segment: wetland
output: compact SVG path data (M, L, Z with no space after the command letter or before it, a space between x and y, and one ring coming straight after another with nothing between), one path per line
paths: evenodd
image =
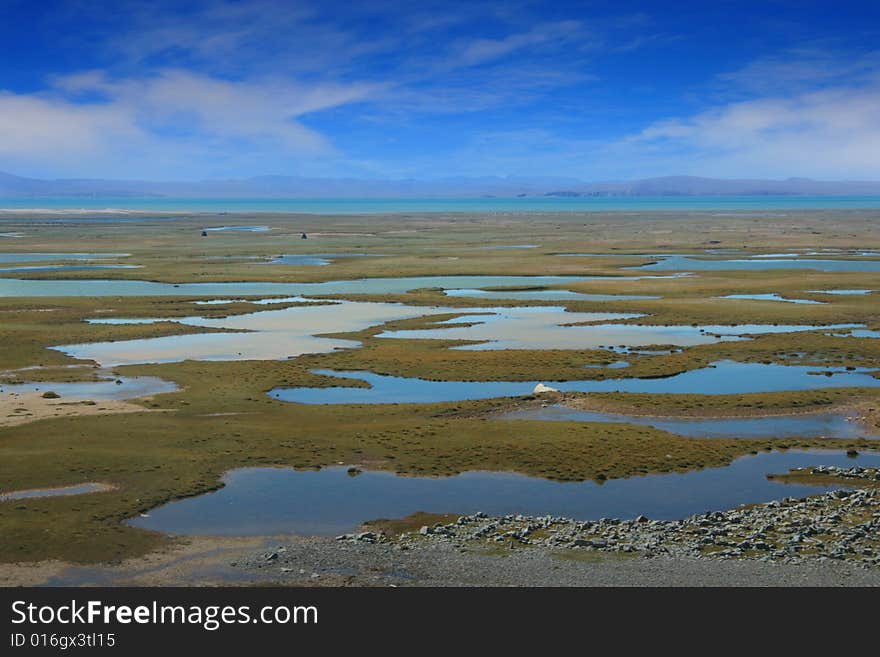
M880 421L880 309L872 292L880 288L878 210L797 210L756 224L748 210L732 216L702 211L298 215L281 213L161 215L126 213L109 232L112 217L3 213L0 224L9 252L0 254L0 444L4 466L0 475L0 560L12 569L51 562L93 564L142 559L211 534L230 536L319 535L353 532L364 522L416 513L562 516L578 521L645 516L671 520L794 496L811 498L849 483L770 480L767 475L813 467L878 466ZM560 392L534 392L539 383Z

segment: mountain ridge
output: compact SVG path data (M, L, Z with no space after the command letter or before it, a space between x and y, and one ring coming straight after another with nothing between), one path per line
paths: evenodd
M37 179L0 172L0 197L73 196L133 196L193 198L348 198L527 196L575 197L590 196L669 196L856 195L880 195L880 181L857 180L827 181L795 177L784 179L730 179L693 176L666 176L624 181L591 182L561 177L452 177L429 180L413 179L315 178L279 175L266 175L234 179L191 181L150 181L77 178L63 179Z

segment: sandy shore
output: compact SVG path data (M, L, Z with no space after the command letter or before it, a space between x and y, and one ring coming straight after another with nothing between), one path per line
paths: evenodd
M121 413L144 412L151 410L129 401L115 400L93 400L81 398L62 398L48 399L43 397L41 392L25 393L0 393L0 427L14 426L44 419Z

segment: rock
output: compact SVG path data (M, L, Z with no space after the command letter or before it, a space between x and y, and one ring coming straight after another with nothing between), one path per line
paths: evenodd
M552 393L560 392L557 389L547 386L543 383L538 383L533 390L533 394Z
M425 536L433 533L433 531L431 527L427 526L422 526L419 531L419 534Z
M54 399L61 398L59 394L53 391L45 391L41 396L45 399Z

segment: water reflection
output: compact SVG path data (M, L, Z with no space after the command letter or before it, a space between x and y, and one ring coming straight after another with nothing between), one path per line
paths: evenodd
M880 387L880 379L871 375L871 370L864 369L826 368L726 361L720 361L708 367L661 378L630 378L551 382L551 386L562 391L595 392L670 393L708 395L807 390L843 387ZM318 388L294 387L273 389L267 394L282 401L310 404L429 403L528 395L538 382L484 381L431 381L415 378L389 376L360 371L315 370L317 374L361 380L371 387L336 387Z
M717 260L696 258L683 255L664 256L656 262L628 269L656 271L706 271L729 270L787 270L808 269L826 272L880 272L880 260L841 260L798 258L760 258Z
M791 496L804 496L821 492L829 487L786 484L766 479L766 475L819 464L830 465L880 467L880 455L866 453L853 460L837 452L788 451L757 454L736 459L730 466L675 474L654 475L606 481L602 486L592 482L562 483L510 473L473 471L447 478L402 477L386 472L366 471L356 477L349 477L344 466L313 471L299 471L283 468L243 468L224 475L225 487L215 492L167 504L129 522L134 526L175 534L197 534L241 536L292 533L307 535L332 535L351 531L367 519L397 518L419 511L443 513L467 513L555 515L584 520L606 517L632 518L642 514L654 519L671 519Z
M625 423L649 426L681 435L702 438L789 438L793 437L828 438L847 438L872 437L868 430L842 413L822 413L779 416L715 418L691 418L635 416L581 410L556 405L544 407L519 410L500 415L499 419L523 420Z
M865 327L859 324L842 324L829 326L752 324L730 325L676 325L672 326L608 323L615 320L635 319L644 316L636 313L588 313L566 312L565 307L524 307L480 309L480 314L469 314L439 323L439 328L386 331L378 334L379 338L425 339L470 341L478 343L454 348L464 350L532 349L594 349L608 346L627 347L658 345L691 346L746 339L746 335L808 331L824 328L834 330Z

